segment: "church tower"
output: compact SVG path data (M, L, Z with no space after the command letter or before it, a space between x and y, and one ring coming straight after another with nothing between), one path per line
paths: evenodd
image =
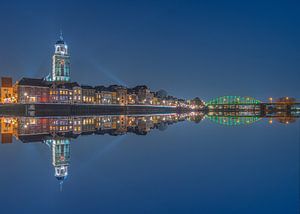
M47 79L48 81L57 82L69 82L70 80L70 57L68 53L68 47L63 38L62 32L61 32L59 40L56 42L55 47L55 52L52 58L52 72Z

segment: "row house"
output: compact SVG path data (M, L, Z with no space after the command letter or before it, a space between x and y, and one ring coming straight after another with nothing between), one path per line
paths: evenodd
M74 82L72 83L53 83L50 87L50 102L53 103L60 103L69 104L76 103L80 103L82 99L81 94L81 88L78 83Z
M71 100L72 98L72 89L66 88L64 85L60 84L56 85L55 83L51 85L50 90L50 102L53 103L61 103L68 104L72 102Z
M160 105L160 99L156 97L153 95L152 102L153 105Z
M68 82L64 83L60 82L48 82L43 79L23 78L12 87L10 87L11 79L4 79L4 85L1 89L1 102L12 102L25 103L44 103L81 104L99 104L108 105L112 104L123 105L155 105L178 106L184 102L172 96L168 96L163 99L158 97L144 85L134 87L129 89L123 86L117 85L112 85L108 87L102 86L98 86L94 87L86 85L81 86L75 82Z
M14 95L12 82L12 78L10 77L2 77L1 80L1 88L0 92L1 98L0 102L3 103L15 103L16 101L16 99Z
M113 103L115 104L126 105L128 104L127 95L127 89L125 87L117 85L112 85L108 87L108 91L115 92L115 99Z
M129 90L131 94L136 94L137 96L136 104L152 104L154 95L148 88L147 86L143 85L139 86L137 86Z
M114 104L116 99L116 92L106 91L97 91L96 94L96 103L99 104Z
M78 85L80 84L75 83L77 84L73 86L73 103L81 103L82 101L82 88Z
M96 86L95 89L95 103L98 104L108 104L106 105L112 104L114 103L116 95L116 93L109 90L107 87L103 86Z
M82 98L82 103L90 104L94 104L95 102L95 98L96 92L95 94L96 90L91 86L83 85L81 86Z
M132 105L137 104L137 95L133 93L130 93L128 92L127 96L128 100L127 98L127 103Z
M49 93L50 91L49 84L42 79L27 78L23 78L15 84L14 87L15 96L18 103L48 103L49 101Z
M123 87L119 87L121 88L117 88L116 91L117 100L117 104L123 105L127 105L128 104L127 93L127 89Z
M99 104L114 104L127 105L128 103L128 97L127 88L117 85L112 85L108 87L100 86L95 87L96 91L96 103Z

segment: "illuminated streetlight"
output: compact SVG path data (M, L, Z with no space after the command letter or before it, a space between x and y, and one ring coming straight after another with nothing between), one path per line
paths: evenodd
M269 99L269 100L272 104L273 99L271 96Z

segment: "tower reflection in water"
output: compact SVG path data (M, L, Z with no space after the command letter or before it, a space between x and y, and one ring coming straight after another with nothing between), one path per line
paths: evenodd
M53 138L55 139L44 140L45 144L49 146L51 148L52 152L52 163L54 167L55 171L55 176L60 182L60 186L62 191L62 185L64 180L67 178L68 174L68 169L70 158L70 141L69 139L59 138Z
M101 135L108 134L114 136L122 135L128 133L133 133L139 135L145 135L154 129L158 129L162 131L166 129L168 125L187 120L197 123L201 122L204 118L208 118L212 122L222 125L236 126L239 125L249 125L259 121L263 118L266 118L270 120L274 119L281 123L289 124L296 121L300 114L293 115L287 114L266 115L262 117L255 114L231 112L230 113L218 112L220 113L211 112L206 115L202 112L193 113L150 115L119 115L67 117L1 117L1 140L2 144L13 143L13 137L22 142L27 143L40 142L46 144L52 152L52 164L54 168L54 175L59 180L61 188L64 181L67 177L70 163L70 145L72 141L81 135Z
M1 140L2 144L13 143L13 137L24 143L29 143L40 142L46 144L52 152L52 164L54 168L54 175L59 180L61 188L64 181L67 177L70 163L70 145L72 141L81 135L102 135L106 134L114 136L122 135L128 133L133 133L139 135L145 135L153 129L165 130L168 125L182 121L189 120L199 122L203 119L204 115L203 113L191 113L187 114L172 114L150 115L140 115L130 116L132 115L100 116L72 117L1 117Z

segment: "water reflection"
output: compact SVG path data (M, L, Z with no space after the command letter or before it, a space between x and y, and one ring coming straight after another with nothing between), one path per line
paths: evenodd
M210 112L207 114L207 118L213 122L218 124L230 126L246 125L254 123L264 118L269 120L269 123L273 123L273 119L280 123L287 124L295 122L296 120L299 116L299 112L293 111L284 111L282 112L278 111L271 114L267 114L261 115L261 113L259 112L252 112L228 111L222 111L218 112Z
M300 114L293 114L286 112L278 112L272 115L265 115L262 117L253 113L246 112L210 112L206 115L202 112L194 112L190 113L179 114L141 115L125 115L93 116L61 117L1 117L1 140L2 144L12 143L14 138L24 143L41 142L48 146L52 155L52 164L54 168L54 176L58 179L61 186L63 182L68 176L68 169L70 162L70 143L75 139L81 135L104 135L106 134L114 136L123 135L127 133L133 133L137 135L145 135L152 130L157 129L163 131L170 125L184 121L191 121L198 123L206 118L215 123L228 126L247 125L260 121L264 118L268 119L271 124L274 120L280 123L288 124L296 121Z

